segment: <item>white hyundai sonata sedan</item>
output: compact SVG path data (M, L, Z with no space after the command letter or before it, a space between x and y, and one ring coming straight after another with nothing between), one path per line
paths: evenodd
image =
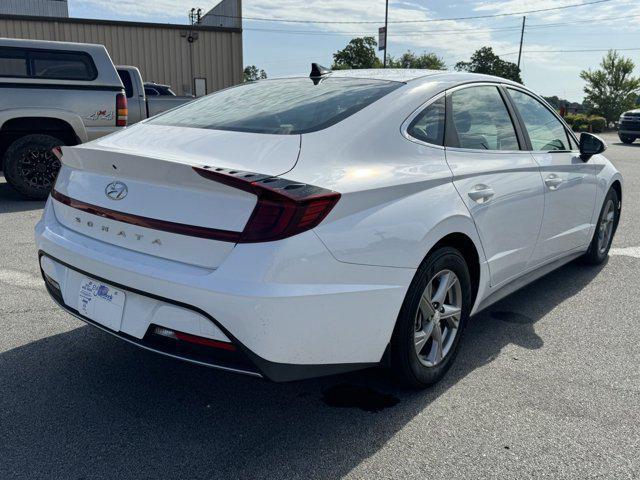
M579 256L591 264L605 260L618 224L622 197L622 176L602 154L606 144L589 133L578 139L549 105L522 85L491 76L423 70L328 71L314 65L311 76L260 81L223 90L101 139L56 151L63 165L36 231L40 267L49 293L62 308L86 322L141 347L198 364L283 381L337 373L382 364L390 366L400 380L417 387L436 383L450 367L469 317L513 291Z

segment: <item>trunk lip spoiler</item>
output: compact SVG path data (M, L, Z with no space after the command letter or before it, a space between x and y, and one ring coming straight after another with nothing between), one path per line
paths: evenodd
M225 230L180 223L163 220L117 211L75 199L61 193L54 188L51 193L51 197L55 200L67 206L87 213L111 220L145 228L194 237L219 241L237 243L240 239L242 232Z

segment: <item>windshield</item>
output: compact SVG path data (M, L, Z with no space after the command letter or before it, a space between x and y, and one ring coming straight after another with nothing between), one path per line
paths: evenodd
M280 134L299 134L320 130L341 121L404 84L397 82L351 78L332 78L328 77L316 85L310 78L300 78L269 80L246 84L218 92L156 117L148 122L154 124L259 133Z

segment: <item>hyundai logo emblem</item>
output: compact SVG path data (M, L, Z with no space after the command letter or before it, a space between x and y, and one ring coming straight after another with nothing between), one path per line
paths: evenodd
M105 191L106 196L113 200L121 200L126 197L128 193L128 189L127 185L121 182L117 181L113 181L106 186Z

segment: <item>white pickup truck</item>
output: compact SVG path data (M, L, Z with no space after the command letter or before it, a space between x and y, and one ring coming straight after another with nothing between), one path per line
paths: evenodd
M139 69L133 66L115 66L124 86L128 104L129 123L131 124L155 115L193 100L196 97L190 96L181 96L159 95L154 96L146 95L144 83Z
M116 131L131 124L191 100L194 97L160 97L146 98L140 71L134 67L120 67L117 72L105 47L100 45L0 38L0 168L9 184L26 198L42 199L47 197L60 167L59 161L51 151L56 146L83 143Z

